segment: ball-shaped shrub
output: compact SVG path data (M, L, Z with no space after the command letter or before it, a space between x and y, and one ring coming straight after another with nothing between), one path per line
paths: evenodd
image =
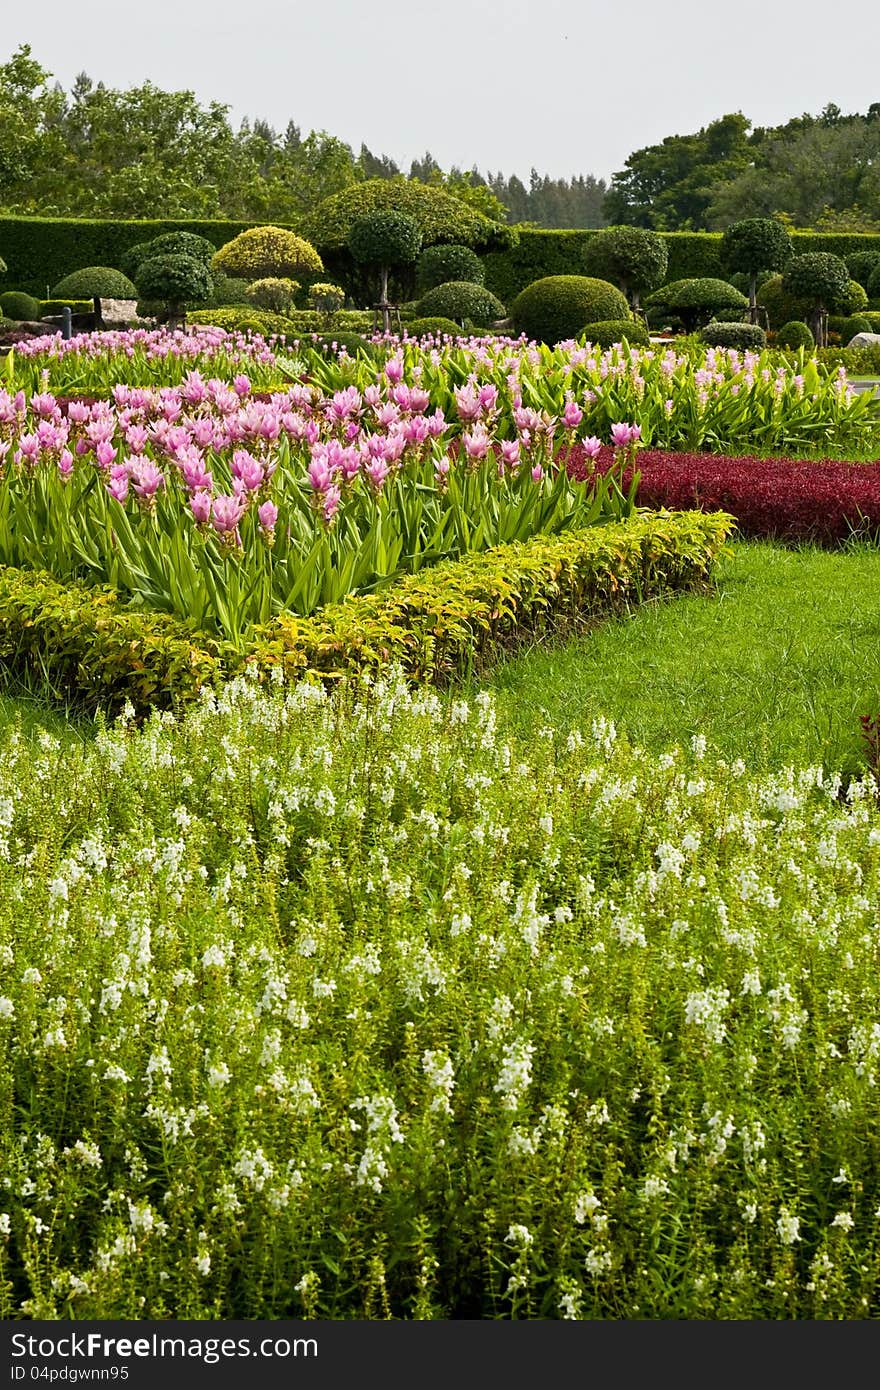
M303 232L324 251L346 250L352 225L367 214L381 210L394 210L413 217L420 229L424 247L438 242L462 244L476 248L494 249L515 244L517 237L515 229L493 221L444 189L420 183L415 180L375 178L355 184L322 200L311 211L305 219Z
M783 277L784 287L792 294L806 300L813 305L829 311L849 306L851 281L845 262L839 257L827 252L810 252L793 258Z
M312 244L304 239L285 229L273 226L261 226L246 230L220 248L213 257L211 265L213 271L250 281L273 277L291 277L320 274L323 270L323 262Z
M420 337L432 336L436 338L446 335L455 337L461 335L461 326L449 318L438 316L432 317L421 317L414 319L405 325L407 335L411 337Z
M211 271L212 288L204 307L242 307L249 303L247 296L248 282L240 278L230 277L218 272Z
M850 279L845 296L841 301L841 308L843 312L850 315L858 313L867 307L869 300L868 294L864 287L856 281Z
M700 335L703 341L711 346L737 349L741 351L753 350L758 352L766 346L766 333L759 325L742 322L729 322L711 321L701 331Z
M812 348L814 344L814 336L806 322L793 320L784 324L778 331L776 335L776 342L777 346L794 350L801 348Z
M874 270L880 267L880 250L873 251L867 250L849 254L843 258L851 279L860 284L867 290L870 278Z
M856 314L844 317L833 327L839 333L841 344L845 346L859 333L872 333L871 321L864 316ZM831 321L828 327L832 327Z
M24 292L8 291L0 296L0 308L4 317L15 322L40 320L41 314L39 301Z
M719 309L746 311L748 307L748 299L726 281L709 277L698 277L684 280L662 288L665 295L665 305L680 317L688 331L692 331L710 321Z
M120 270L134 282L137 270L142 261L149 258L152 244L149 240L132 244L120 257Z
M165 305L171 317L178 317L185 311L186 305L201 301L208 297L212 288L210 273L206 264L185 255L177 254L153 257L142 262L137 271L137 290L139 299L159 301Z
M632 318L628 320L615 320L603 321L587 324L579 335L580 341L606 349L624 340L631 346L650 346L650 336L648 330L641 321Z
M250 283L245 291L247 301L259 308L282 314L287 313L293 306L296 294L300 287L299 282L286 277L268 277Z
M516 332L550 344L576 337L587 323L614 321L628 321L631 316L628 303L623 293L607 281L585 276L562 275L542 278L532 283L518 295L511 306L511 314Z
M791 236L783 225L774 218L754 217L737 221L727 228L722 237L720 251L721 263L728 271L742 273L749 278L748 292L751 296L756 292L758 272L782 270L791 258L792 246Z
M452 281L440 285L429 291L418 303L416 312L418 318L439 317L450 319L462 324L467 321L476 326L485 326L505 316L504 305L487 289L472 282Z
M786 288L782 275L775 275L766 281L757 293L757 302L766 312L770 330L777 330L789 322L805 322L810 310L809 300L793 294Z
M482 285L486 279L483 265L476 253L469 247L457 244L438 244L425 248L419 257L416 268L416 283L420 292L424 293L442 284L452 282L469 282Z
M76 299L102 298L131 300L138 298L138 292L131 280L120 271L113 268L101 266L90 266L73 272L58 282L53 288L51 293L53 298Z
M184 255L210 266L217 249L213 243L206 238L188 231L175 231L159 235L147 244L151 257L170 255Z
M369 266L393 267L411 265L417 260L422 244L421 232L415 219L404 213L389 209L368 214L354 221L349 234L348 248L355 260Z
M327 315L335 314L344 307L345 299L345 290L340 286L327 282L316 282L309 287L308 298L312 309L319 313Z
M656 232L637 227L619 226L605 229L589 239L584 249L583 263L588 275L605 280L615 285L637 305L641 295L649 292L661 284L666 274L668 265L668 250L665 240Z

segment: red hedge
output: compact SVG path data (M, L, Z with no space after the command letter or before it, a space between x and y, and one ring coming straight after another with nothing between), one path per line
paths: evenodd
M701 453L688 454L646 449L638 454L637 467L641 477L636 499L639 506L680 510L726 511L736 516L741 535L833 543L843 541L856 529L880 537L880 463L854 464L828 460L813 462L751 457L730 457ZM591 462L576 448L568 467L573 476L583 477ZM597 463L603 470L611 464L611 450L604 450Z

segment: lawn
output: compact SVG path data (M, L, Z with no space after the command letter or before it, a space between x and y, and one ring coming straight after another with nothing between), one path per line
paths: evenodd
M505 720L523 734L547 724L558 730L587 725L598 716L611 717L632 740L655 751L703 733L725 757L741 757L754 767L772 767L792 763L853 771L862 756L858 717L877 705L880 694L880 548L862 544L837 553L810 547L787 549L764 542L737 543L718 569L714 597L686 595L672 603L650 603L624 618L562 643L543 642L507 661L489 678Z

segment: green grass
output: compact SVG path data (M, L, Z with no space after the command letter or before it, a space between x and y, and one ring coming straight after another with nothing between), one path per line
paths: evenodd
M790 550L765 543L739 543L719 567L715 596L692 595L638 609L634 615L562 644L541 644L502 665L487 682L497 695L504 718L524 734L548 724L560 728L582 726L598 715L610 716L631 739L655 751L701 732L726 756L743 758L752 766L770 767L799 762L852 771L862 761L859 715L876 710L880 693L880 549L864 546L837 553L810 548Z

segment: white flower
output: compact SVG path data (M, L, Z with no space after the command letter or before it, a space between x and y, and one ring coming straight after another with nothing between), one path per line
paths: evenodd
M784 1206L780 1211L776 1224L777 1233L782 1243L791 1246L801 1239L799 1232L799 1218L790 1214Z
M652 1200L669 1192L669 1186L666 1180L656 1175L650 1175L644 1179L642 1187L642 1194L645 1200Z
M208 1085L214 1088L218 1088L227 1085L231 1079L231 1073L229 1068L225 1062L219 1061L208 1066L207 1077Z
M832 1227L848 1231L852 1230L855 1224L852 1214L848 1211L841 1211L836 1214L831 1223Z
M511 1224L505 1237L505 1242L519 1249L525 1249L531 1246L534 1239L529 1229L525 1225L519 1224Z
M611 1252L607 1249L590 1248L587 1253L584 1261L586 1272L593 1277L598 1277L603 1273L611 1268L612 1261Z
M583 1224L594 1216L595 1212L602 1206L601 1201L591 1189L579 1194L575 1200L574 1209L574 1219L577 1224Z
M0 1019L12 1019L15 1015L15 1009L13 1001L8 996L0 996Z
M494 1087L495 1092L501 1095L503 1109L516 1110L531 1082L531 1069L534 1046L522 1039L514 1039L504 1050L499 1078Z

